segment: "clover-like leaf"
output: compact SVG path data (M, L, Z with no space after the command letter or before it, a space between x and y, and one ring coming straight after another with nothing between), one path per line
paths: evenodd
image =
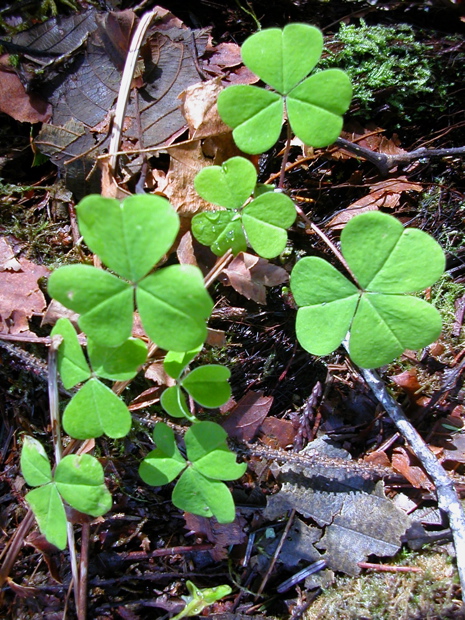
M227 438L227 433L221 426L213 422L207 421L197 423L186 432L185 441L189 461L193 462L203 457L210 452L221 447L227 446L226 440Z
M209 245L213 253L218 256L224 255L229 248L235 254L247 250L247 241L243 229L241 217L238 213L227 211L205 211L194 216L192 220L192 233L199 242L205 245Z
M218 100L218 111L224 122L233 128L233 136L237 145L246 153L257 154L270 149L279 137L285 108L292 131L307 145L317 147L327 146L336 140L342 128L342 115L350 105L352 90L348 76L338 69L324 70L305 79L315 66L321 54L323 39L320 30L305 24L289 24L282 31L275 28L263 30L249 37L242 46L242 56L245 64L276 92L264 90L254 86L242 85L231 86L220 93Z
M197 192L203 199L211 203L231 209L236 209L242 206L252 193L255 187L257 179L257 174L254 165L248 160L242 157L231 157L221 165L223 166L209 166L202 169L195 177L194 185Z
M103 515L112 508L112 496L105 485L103 468L96 458L88 454L78 455L73 454L64 457L57 465L54 478L59 493L68 504L77 510L95 517Z
M419 349L426 346L437 339L441 333L442 325L441 317L436 308L423 300L412 296L396 295L386 295L374 293L367 293L362 295L350 330L349 347L350 356L355 363L363 367L373 368L384 365L397 357L406 349Z
M163 392L160 399L160 403L164 410L170 415L177 418L181 418L184 417L189 418L190 416L185 397L179 386L175 385L167 388Z
M104 434L113 438L120 438L128 434L131 426L131 416L125 404L115 393L97 379L93 377L75 394L65 409L63 416L63 427L70 436L77 439L85 439L98 437Z
M231 374L230 370L224 366L211 364L198 367L193 370L185 377L181 383L183 387L197 403L208 408L212 408L219 407L227 402L231 395L231 388L228 382Z
M66 549L67 539L67 520L65 511L62 500L55 484L51 483L32 490L27 493L25 497L33 512L41 532L49 542L61 550Z
M209 517L215 516L219 523L229 523L233 521L235 517L235 508L233 499L228 488L223 482L205 477L199 472L189 466L183 473L177 483L173 491L172 498L173 504L180 509L200 516Z
M314 74L305 80L290 92L286 100L286 105L289 122L294 133L306 144L318 148L327 146L335 141L340 135L343 124L342 116L349 107L352 96L352 89L350 81L346 73L338 69L330 69Z
M98 255L107 267L128 280L135 282L144 277L171 247L179 230L179 217L167 200L159 196L144 194L127 197L123 202L98 195L90 195L83 199L76 208L80 231L89 248Z
M77 384L88 379L91 373L78 339L76 331L69 319L64 318L60 318L52 329L51 336L57 335L61 335L63 340L59 347L58 352L57 365L63 385L66 389L72 388Z
M34 487L46 484L52 481L52 474L50 462L41 443L31 436L25 435L23 439L23 446L21 451L20 464L22 474L27 484Z
M168 351L164 359L163 365L167 374L174 379L178 379L181 375L185 367L198 355L202 348L201 345L195 349L190 351L182 352Z
M253 86L243 85L233 85L220 92L217 103L218 111L223 121L233 129L233 138L241 150L250 154L259 154L270 149L279 138L283 121L284 105L284 100L279 94Z
M284 29L272 28L262 30L248 37L241 48L242 59L248 68L279 93L286 94L307 76L316 65L321 55L323 47L323 36L319 29L310 25L299 23L285 25Z
M143 481L152 486L161 486L170 482L176 478L187 465L187 464L177 448L173 431L165 423L158 423L155 427L153 435L157 448L149 453L142 461L139 468L139 474Z
M351 219L342 231L341 238L341 247L344 255L361 286L368 291L379 291L385 293L405 293L421 291L438 280L445 268L445 258L443 250L433 237L422 231L414 228L404 228L399 220L389 215L374 211Z
M270 258L278 256L285 248L287 241L287 229L294 223L296 216L295 206L290 198L283 193L275 192L268 192L261 195L244 208L242 216L243 225L250 245L261 257Z
M100 344L107 346L120 346L131 334L134 307L133 296L133 290L130 284L107 272L87 265L70 265L59 268L51 274L48 284L48 289L50 296L77 313L81 315L78 322L80 327L87 335Z
M342 252L361 288L356 287L327 262L315 257L304 258L296 264L291 275L291 289L299 309L296 321L296 331L299 342L309 352L318 355L328 354L339 346L349 331L349 353L354 362L363 367L372 368L387 364L407 349L421 348L434 341L441 333L441 317L435 308L422 299L406 296L405 292L417 291L434 283L444 270L445 258L442 250L434 239L422 231L406 229L392 216L378 212L370 212L354 217L343 230L341 241Z
M136 296L137 304L143 326L148 335L160 348L176 351L187 351L195 348L204 342L207 334L205 320L209 317L213 307L213 302L205 288L202 273L198 268L190 265L173 265L160 270L142 280L137 287Z
M89 357L94 373L100 377L115 381L125 381L133 378L137 373L138 368L146 361L147 355L147 346L142 340L134 338L130 338L118 347L109 348L93 342L90 338L88 341L88 351Z

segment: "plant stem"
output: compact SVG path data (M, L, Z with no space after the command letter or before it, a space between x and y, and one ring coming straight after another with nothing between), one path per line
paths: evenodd
M49 408L55 459L55 466L57 466L61 460L62 456L61 429L59 417L59 402L58 389L57 366L57 359L58 349L63 340L63 336L57 335L52 337L48 352L48 382ZM67 520L67 533L74 593L78 617L81 620L80 616L79 599L79 577L73 525Z
M465 603L465 514L452 481L442 467L433 453L407 418L398 404L389 393L376 371L359 368L360 373L375 396L411 447L435 485L437 494L439 508L447 514L455 546L457 567L462 591L462 599Z
M291 144L292 136L291 128L289 123L287 123L287 134L286 143L284 151L283 156L280 172L278 187L282 189L284 186L284 182L286 170L287 162L289 157Z
M78 620L86 620L87 600L87 589L88 567L89 550L90 530L90 523L86 521L82 524L81 537L80 571L79 597L78 614Z

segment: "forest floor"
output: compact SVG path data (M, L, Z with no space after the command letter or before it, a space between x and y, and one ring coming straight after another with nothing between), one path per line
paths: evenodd
M221 363L230 367L233 401L215 415L236 441L249 441L241 456L250 465L244 477L231 485L238 511L236 521L228 526L180 512L170 501L172 486L149 488L138 476L139 461L152 449L152 424L164 417L160 404L159 358L153 360L123 394L135 420L130 435L123 440L97 439L94 452L104 467L114 506L110 513L92 523L88 554L87 617L93 620L167 618L182 612L187 579L202 589L228 584L233 592L203 612L217 618L289 618L363 620L464 618L449 529L435 502L433 485L342 349L322 359L309 355L297 344L294 327L296 310L285 285L288 274L299 257L310 254L334 260L325 242L296 223L289 233L288 251L269 263L280 269L281 284L264 287L264 277L242 262L235 277L224 275L209 288L216 305L210 324L218 343L204 350L199 361ZM39 153L35 139L42 125L18 115L7 78L0 90L0 455L0 490L1 618L32 620L75 617L68 552L58 552L32 527L26 532L12 564L6 562L12 538L27 515L26 485L18 465L23 434L50 442L47 384L47 340L53 319L47 311L46 278L52 268L83 259L73 209L85 184L84 177L70 175ZM465 147L465 7L463 2L431 1L300 0L216 2L172 0L162 5L191 29L207 28L211 38L206 53L198 59L207 78L220 77L225 84L243 79L236 48L257 29L297 22L310 23L324 30L326 50L322 65L341 67L350 73L356 94L345 119L343 138L378 153L396 155L422 148L447 149ZM294 141L285 176L285 191L336 244L343 224L355 213L378 209L432 235L443 247L447 260L445 275L425 295L442 312L444 328L440 339L421 352L408 351L380 372L383 381L454 480L459 497L465 498L465 394L462 375L465 364L465 156L412 159L392 167L386 176L372 163L337 146L314 150ZM369 534L350 525L360 539L340 537L330 544L329 528L339 511L331 503L343 487L355 501L355 520L362 525L369 511L378 531L360 557L353 550ZM8 37L51 17L53 2L12 2L0 12L0 38ZM146 189L163 193L175 156L165 152L150 158ZM276 147L256 161L261 183L278 178L285 135ZM319 557L325 549L329 568L285 587L283 583ZM65 18L92 9L91 2L75 0L76 10L57 0L55 9ZM115 11L135 9L139 16L155 4L111 0ZM403 530L396 549L387 554L384 533L397 526ZM321 454L310 467L294 456L310 446ZM167 194L172 202L184 203L185 187L171 185ZM215 258L194 246L197 262L207 268ZM318 483L317 513L306 512L305 503L314 501ZM19 55L18 75L27 79L26 60ZM196 210L184 204L178 209L187 220ZM54 115L61 102L48 91ZM137 175L124 186L132 192L140 179ZM79 519L75 527L78 550L81 544ZM41 77L31 81L39 93ZM39 113L50 119L50 107ZM178 142L188 136L179 130Z

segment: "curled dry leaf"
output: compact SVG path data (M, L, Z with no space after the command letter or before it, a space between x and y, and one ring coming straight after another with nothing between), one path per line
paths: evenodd
M232 286L240 294L262 305L266 304L266 287L270 287L285 283L289 280L289 275L286 270L270 263L265 259L246 253L240 252L223 272L223 282Z
M261 425L268 414L273 402L273 397L269 396L264 396L262 392L256 392L249 390L239 401L232 410L222 425L224 429L230 437L242 441L252 441L255 437Z
M0 111L10 116L20 122L32 123L47 122L51 117L52 110L51 105L35 93L28 93L14 69L10 64L8 55L2 55L0 58Z
M420 192L424 188L419 184L408 181L405 175L401 177L385 180L370 186L370 193L355 202L332 218L328 224L328 228L335 230L343 228L346 223L355 216L368 211L376 211L381 208L393 209L398 206L402 193L408 191Z

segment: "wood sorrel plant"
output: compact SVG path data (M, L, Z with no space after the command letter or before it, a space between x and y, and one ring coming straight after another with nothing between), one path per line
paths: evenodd
M187 404L187 397L206 408L218 407L230 398L229 369L214 364L188 370L188 366L202 348L206 335L206 323L213 306L198 268L179 264L151 271L172 246L179 229L179 218L167 200L157 196L137 195L122 201L89 195L77 207L78 224L85 241L110 272L87 265L73 265L57 269L49 279L49 295L80 315L79 326L87 334L87 361L70 321L60 319L52 333L63 337L57 366L67 389L83 383L64 410L63 425L69 436L84 440L105 434L118 439L130 431L131 417L124 403L101 380L130 380L147 357L147 348L141 340L131 338L135 306L149 339L167 351L164 367L176 384L164 391L160 403L169 415L189 420L192 424L185 436L186 460L179 449L173 432L167 424L157 423L153 435L156 448L146 456L139 467L142 480L157 487L179 478L173 493L173 504L184 510L230 523L234 518L234 503L225 482L239 478L246 468L227 447L225 430L213 422L198 420ZM423 347L437 338L442 327L438 312L423 300L406 295L431 285L444 270L444 254L433 238L418 230L406 230L394 217L376 212L356 216L343 230L341 244L352 282L321 258L307 257L297 263L291 275L291 288L299 308L296 327L298 341L308 352L323 356L335 350L349 334L349 354L361 367L374 367L391 361L405 349ZM221 92L217 105L222 119L232 128L235 141L244 152L256 155L272 147L279 137L284 119L289 124L281 177L282 181L293 131L306 145L323 148L338 138L352 94L348 76L335 68L310 75L321 55L323 39L319 29L303 24L292 24L282 29L263 30L248 38L242 48L244 63L272 89L234 85ZM257 173L251 161L236 156L220 166L207 167L196 176L195 189L205 199L222 209L194 216L192 233L219 257L229 250L236 254L249 246L266 259L279 255L287 243L287 229L296 221L295 204L281 191L257 183ZM26 439L21 459L24 478L34 489L26 496L46 537L60 548L66 546L66 519L62 500L84 513L99 517L112 507L99 462L89 455L64 457L53 474L44 450L35 440Z

